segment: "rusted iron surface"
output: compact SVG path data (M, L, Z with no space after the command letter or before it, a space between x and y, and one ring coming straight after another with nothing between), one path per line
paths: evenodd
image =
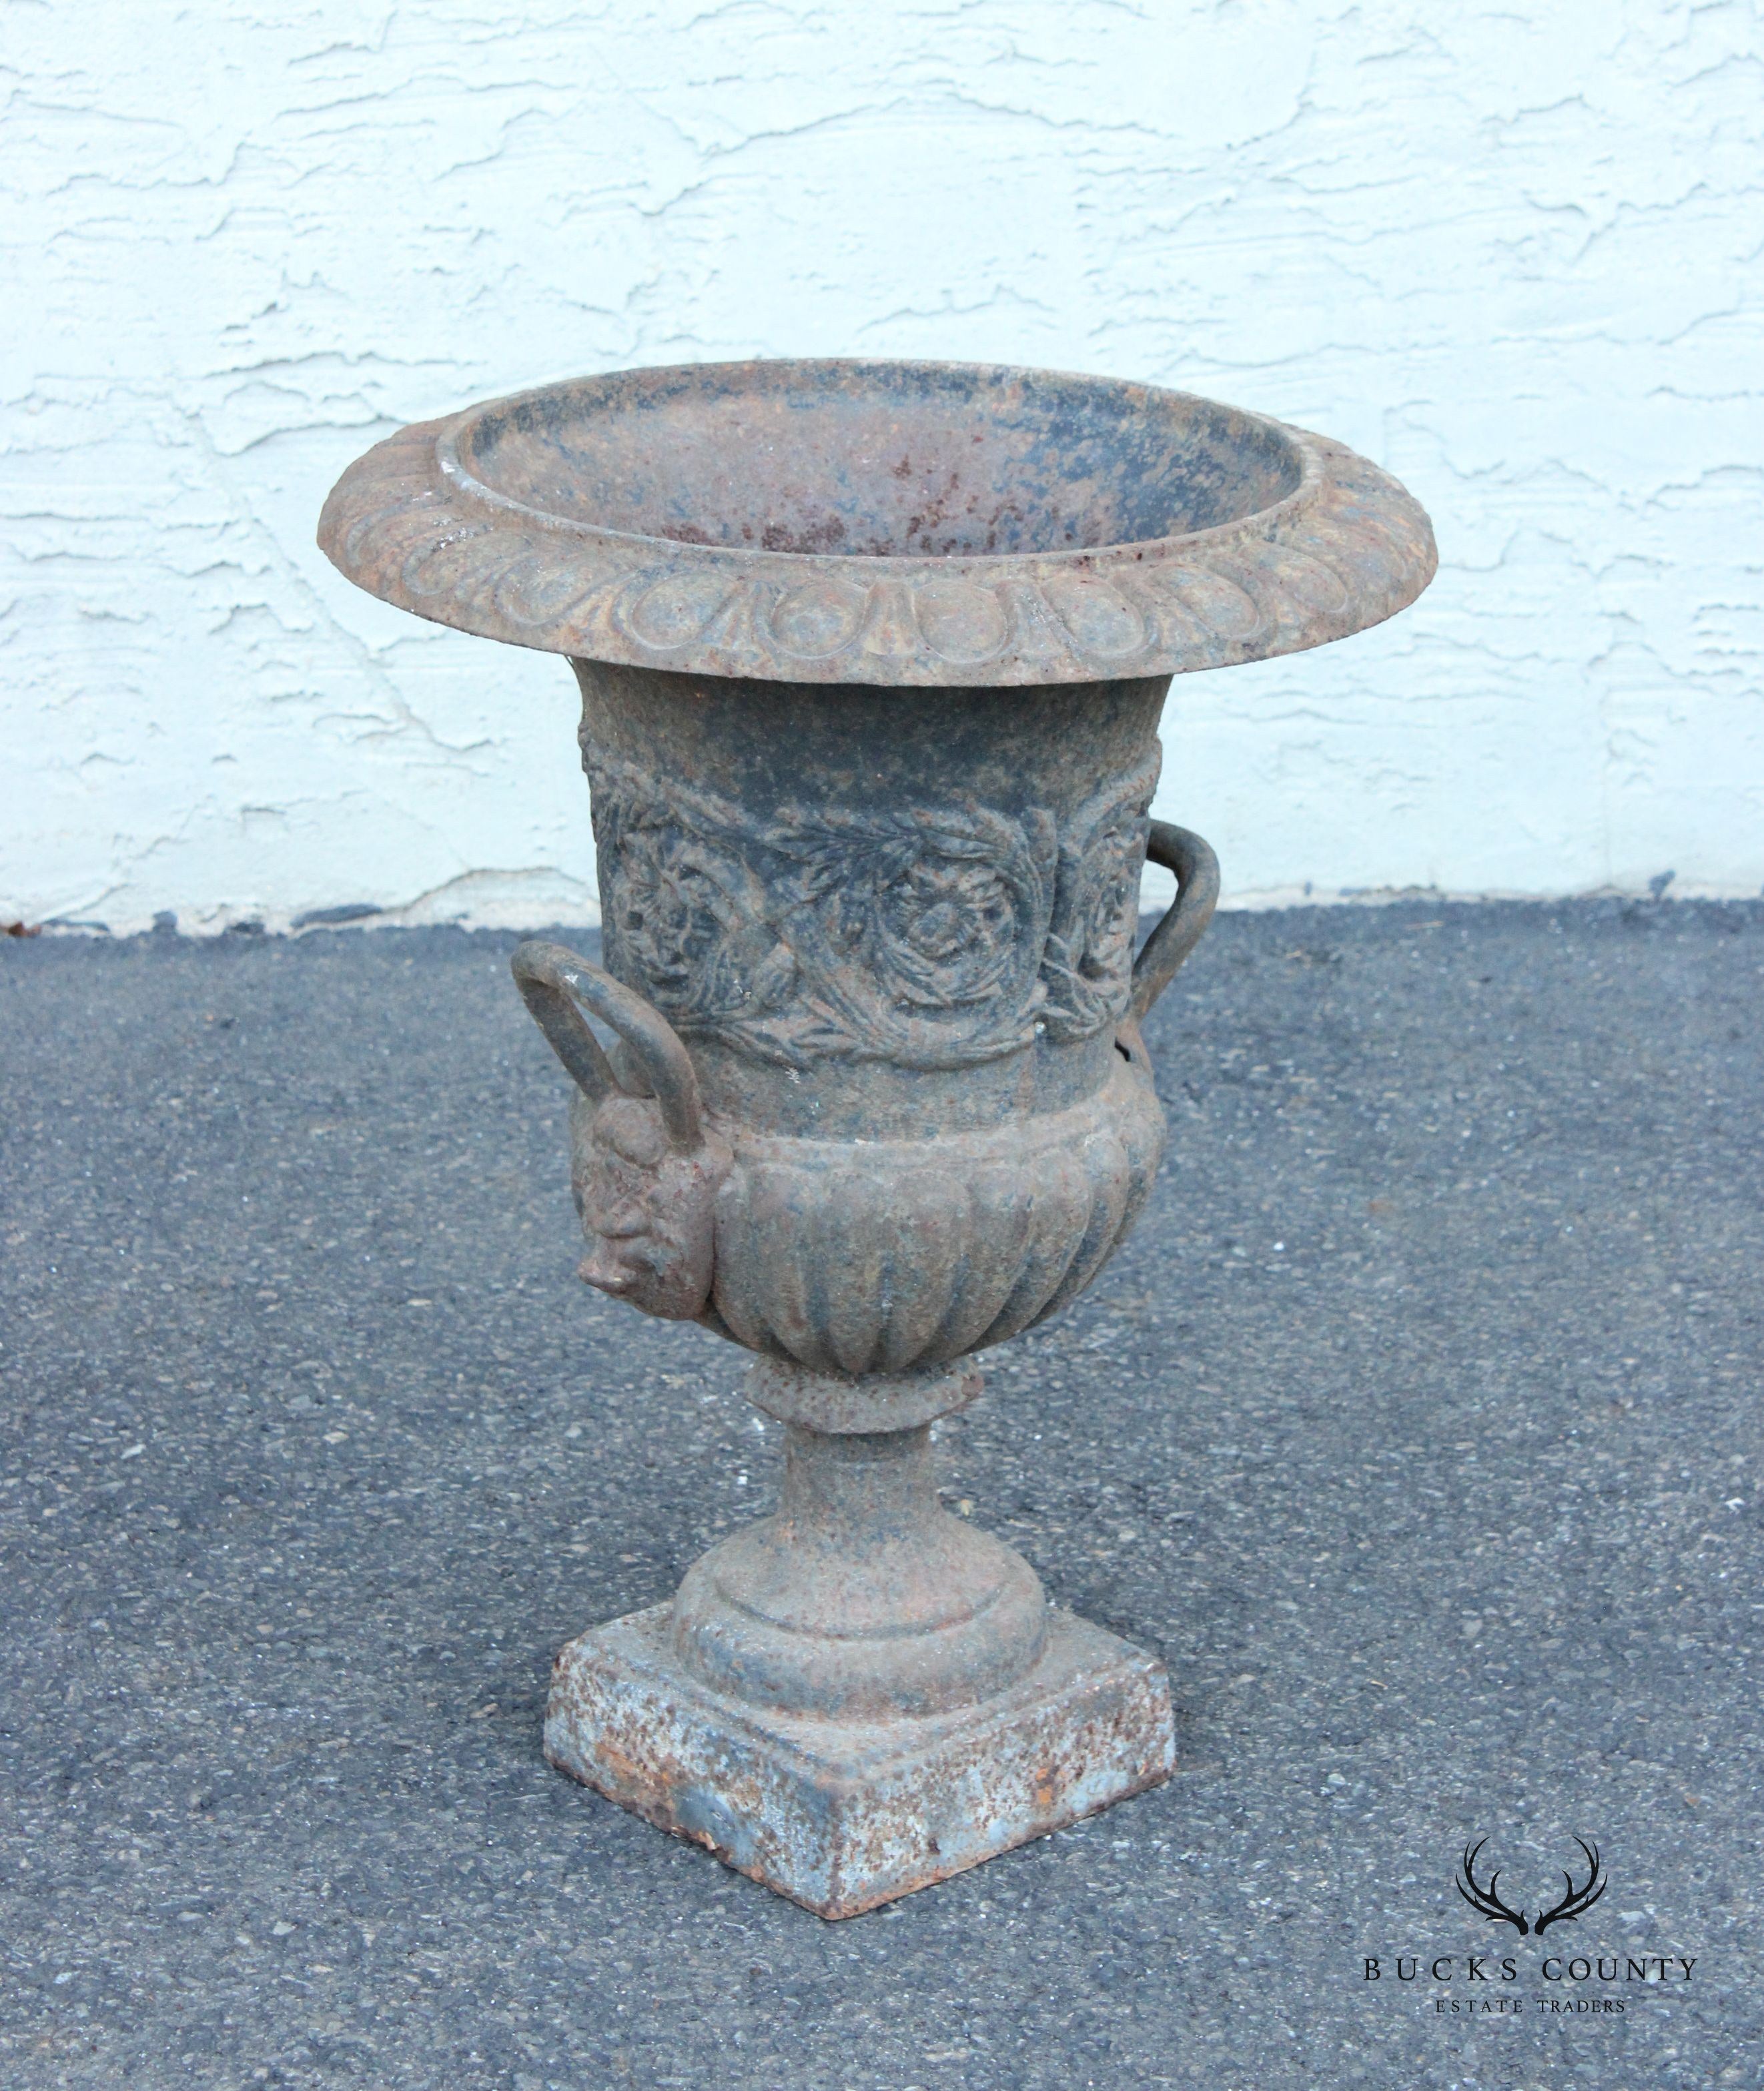
M1132 943L1158 759L1158 679L1020 691L825 689L582 664L583 742L599 847L607 971L677 1033L706 1127L701 1218L688 1230L714 1240L701 1299L684 1309L761 1354L850 1380L942 1368L1056 1311L1093 1277L1142 1205L1162 1149L1163 1121L1129 1005L1171 972L1162 933L1134 967ZM669 1254L686 1223L662 1163L653 1179L653 1248L635 1230L645 1200L629 1163L606 1151L597 1114L576 1113L576 1182L597 1262ZM1178 920L1186 943L1203 927L1217 890L1206 847L1189 838ZM634 1030L623 1050L636 1061L662 1063ZM619 1196L597 1203L593 1187L618 1177Z
M674 1600L673 1645L682 1662L715 1690L778 1711L855 1722L945 1713L991 1697L1032 1670L1045 1641L1046 1604L1038 1577L1016 1551L939 1507L932 1474L929 1425L892 1432L832 1434L789 1426L783 1484L777 1512L731 1535L692 1567Z
M551 386L403 430L352 465L326 503L319 541L343 571L373 593L430 619L498 640L595 660L727 676L873 685L1021 685L1184 672L1283 654L1339 638L1396 613L1426 586L1436 558L1426 515L1395 481L1340 444L1240 410L1159 388L1055 373L929 363L752 362L626 372Z
M826 1915L847 1914L933 1880L1166 1776L1172 1747L1168 1684L1154 1660L1051 1610L1029 1563L937 1503L929 1426L974 1396L971 1356L1055 1313L1094 1278L1145 1205L1166 1136L1139 1024L1203 933L1218 899L1218 865L1200 838L1149 818L1170 674L1315 644L1387 616L1425 585L1434 557L1426 520L1400 487L1335 446L1185 396L1089 380L945 365L748 365L583 381L406 433L353 468L327 507L323 541L364 586L468 628L569 652L577 674L604 912L603 968L550 943L515 954L520 991L574 1083L572 1183L589 1246L581 1276L654 1316L698 1321L754 1353L753 1399L787 1427L781 1505L695 1564L671 1605L585 1635L560 1658L546 1736L554 1762ZM1177 900L1136 957L1139 882L1148 855L1176 873Z
M860 1722L793 1717L709 1691L674 1650L670 1606L662 1605L593 1630L565 1646L555 1664L544 1737L551 1763L661 1827L704 1845L734 1868L829 1919L857 1915L1076 1821L1167 1778L1174 1767L1173 1725L1162 1665L1113 1635L1063 1610L1050 1610L1042 1655L1029 1675L985 1702L938 1717Z
M576 1172L573 1187L580 1211L594 1215L591 1252L579 1268L584 1282L662 1318L692 1318L706 1305L713 1265L713 1201L732 1166L729 1142L704 1122L697 1079L689 1056L673 1031L640 997L561 946L528 941L515 955L514 972L524 1001L576 1083ZM615 1031L632 1067L635 1089L627 1089L578 1009L578 1002Z
M896 1377L873 1373L860 1378L834 1377L812 1373L790 1365L761 1358L748 1370L746 1392L753 1405L778 1421L818 1432L836 1434L908 1430L965 1408L982 1390L980 1372L961 1364L945 1372L927 1371Z

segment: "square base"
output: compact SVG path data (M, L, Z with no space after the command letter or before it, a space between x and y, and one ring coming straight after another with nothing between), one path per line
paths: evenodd
M1165 1780L1174 1769L1174 1730L1167 1676L1158 1660L1069 1612L1050 1610L1044 1654L1019 1684L983 1704L935 1718L859 1723L786 1716L747 1706L709 1689L685 1671L670 1645L671 1606L666 1603L598 1627L565 1645L554 1666L545 1730L545 1753L553 1765L666 1830L705 1845L728 1865L828 1919L854 1915L930 1884Z

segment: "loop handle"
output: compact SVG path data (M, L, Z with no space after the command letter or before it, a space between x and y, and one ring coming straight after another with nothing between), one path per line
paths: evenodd
M665 1127L675 1149L695 1150L702 1140L701 1104L697 1076L685 1046L670 1024L649 1002L602 969L563 946L531 939L520 945L511 957L511 971L526 1006L567 1071L592 1104L624 1090L607 1056L580 1013L584 1007L619 1034L658 1105Z
M1135 1023L1142 1021L1204 933L1214 912L1220 890L1219 868L1214 851L1200 836L1171 823L1151 821L1146 859L1174 873L1179 886L1175 900L1152 931L1133 964L1129 1015Z

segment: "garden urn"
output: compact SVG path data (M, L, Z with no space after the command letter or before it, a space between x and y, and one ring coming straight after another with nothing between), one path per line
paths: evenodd
M514 953L518 988L571 1080L572 1183L587 1241L582 1278L649 1315L694 1321L750 1352L749 1398L784 1429L779 1507L700 1559L671 1600L584 1632L557 1658L544 1733L554 1765L827 1917L856 1914L1163 1780L1174 1765L1170 1688L1154 1656L1052 1604L1021 1555L938 1503L932 1428L978 1392L977 1354L1054 1315L1095 1278L1152 1193L1166 1133L1140 1024L1205 927L1218 890L1214 856L1196 834L1149 818L1171 678L1313 647L1390 617L1427 585L1435 559L1427 518L1396 481L1339 444L1246 412L1143 385L1002 367L901 362L762 361L621 373L549 386L403 429L352 465L326 503L319 541L344 575L383 599L466 632L567 656L576 674L604 921L599 964L548 942ZM1148 856L1175 873L1175 901L1136 952L1141 873Z

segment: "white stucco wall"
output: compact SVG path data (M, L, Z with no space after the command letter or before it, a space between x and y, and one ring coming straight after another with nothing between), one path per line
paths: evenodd
M1641 886L1671 870L1675 892L1756 893L1764 883L1764 31L1756 7L1638 0L14 0L0 12L6 325L0 331L0 694L4 707L0 916L140 925L170 909L187 929L369 903L410 919L560 920L591 911L592 856L564 665L425 627L352 590L313 548L317 509L342 465L395 424L535 381L619 364L768 353L898 353L1020 360L1171 382L1336 433L1402 476L1434 513L1444 563L1434 591L1398 623L1318 654L1177 683L1159 807L1214 840L1238 899L1404 886L1535 894Z

